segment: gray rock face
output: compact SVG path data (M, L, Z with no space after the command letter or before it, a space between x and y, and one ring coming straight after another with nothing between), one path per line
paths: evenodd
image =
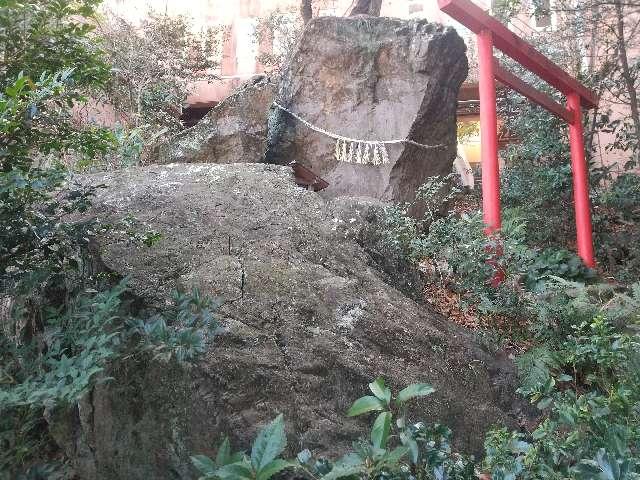
M274 99L275 87L268 77L261 76L250 80L211 110L198 124L182 132L168 142L159 146L156 153L156 163L187 162L220 163L259 162L263 160L266 145L267 127L267 113Z
M285 413L291 453L306 447L319 454L340 455L367 428L367 421L344 416L352 401L366 392L368 382L382 374L395 390L416 381L432 383L437 393L417 402L411 417L443 422L453 429L460 449L478 452L484 432L493 424L513 424L513 372L510 365L496 361L459 328L395 288L391 265L380 266L370 248L370 231L378 231L379 203L355 199L325 200L317 194L295 186L290 168L267 164L237 165L171 164L83 177L85 182L108 185L98 193L93 213L109 223L132 213L140 230L158 230L163 238L152 247L139 247L126 238L101 239L98 248L101 263L114 274L130 276L132 293L141 305L163 307L172 288L198 286L203 293L223 300L218 317L224 328L197 366L186 371L176 366L131 359L118 363L108 374L116 380L98 386L74 409L53 419L53 434L73 460L82 480L124 479L133 480L193 478L188 456L195 453L211 453L223 436L229 433L235 448L247 448L258 429L279 413ZM409 292L420 288L409 272L400 287Z
M368 196L379 199L404 202L414 199L416 189L427 177L451 172L456 150L456 109L458 90L467 73L467 65L464 42L453 29L426 22L370 17L339 18L335 17L321 17L311 21L306 28L297 49L283 75L276 98L281 105L322 129L346 137L367 140L411 139L423 145L443 145L439 149L425 150L406 143L388 146L390 161L387 165L377 166L337 162L334 157L335 144L333 140L310 129L287 113L275 107L270 111L267 162L283 164L295 159L328 181L330 185L326 192L331 195Z

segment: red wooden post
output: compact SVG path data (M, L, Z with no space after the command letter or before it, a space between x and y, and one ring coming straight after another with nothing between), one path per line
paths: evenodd
M477 34L478 47L481 142L483 212L487 234L499 230L501 225L500 212L499 172L498 155L496 101L494 78L517 91L569 123L576 218L578 253L588 267L595 266L590 212L587 165L585 159L581 107L588 109L596 107L598 103L597 95L579 82L521 38L470 0L438 0L439 8ZM494 46L568 97L568 109L564 108L549 96L535 89L500 66L493 58Z
M595 264L593 247L591 215L590 210L589 187L587 167L585 156L580 94L572 93L567 95L567 106L573 113L573 122L569 123L569 135L571 154L571 161L573 180L573 188L578 254L587 266L593 268Z
M488 30L483 29L477 34L479 74L480 120L481 138L481 157L483 216L487 233L491 233L500 229L501 225L500 200L500 187L498 153L497 119L493 48L493 34Z

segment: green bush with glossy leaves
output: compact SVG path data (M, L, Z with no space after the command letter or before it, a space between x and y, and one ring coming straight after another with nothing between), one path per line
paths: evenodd
M409 423L407 416L407 408L409 401L430 395L434 390L430 385L421 383L409 385L394 396L381 377L369 384L371 394L357 399L346 414L351 417L375 414L369 437L359 439L353 443L353 450L336 461L316 457L308 450L301 451L295 459L287 460L281 457L286 447L286 440L283 415L279 416L259 433L253 444L250 457L242 452L231 453L229 439L225 438L220 446L215 461L203 455L192 456L192 463L202 475L199 479L240 480L268 480L283 470L290 470L297 476L320 480L350 479L457 480L469 480L475 477L472 459L452 452L450 444L451 430L437 424L429 426L423 423Z

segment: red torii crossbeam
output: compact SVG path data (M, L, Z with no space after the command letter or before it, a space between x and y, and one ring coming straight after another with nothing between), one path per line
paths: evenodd
M495 80L511 88L568 123L571 157L578 254L587 266L595 267L592 233L587 166L585 156L582 120L582 109L596 108L598 101L597 95L575 79L521 38L469 0L438 0L438 8L468 28L477 35L479 74L483 216L487 232L491 233L501 229L499 163ZM565 95L567 99L566 108L544 93L535 89L502 67L493 55L494 46Z

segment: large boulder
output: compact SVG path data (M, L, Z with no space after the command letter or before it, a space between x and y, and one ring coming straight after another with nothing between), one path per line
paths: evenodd
M458 91L468 69L464 42L453 29L422 20L410 21L388 18L366 17L319 17L307 25L297 48L283 74L276 97L277 103L311 124L328 132L355 139L372 141L410 139L423 145L441 147L432 149L424 149L409 143L388 145L389 163L380 166L349 163L334 159L335 141L327 135L314 131L298 119L275 105L270 112L268 148L266 158L268 162L282 164L295 160L308 167L330 183L327 194L364 196L401 202L414 200L417 188L430 176L450 173L456 153L456 114Z
M275 86L267 76L258 76L242 85L228 97L215 106L207 115L194 126L182 132L167 142L159 145L155 153L157 163L186 162L220 163L255 162L262 162L266 148L267 126L267 115L275 94Z
M193 478L188 455L210 453L226 433L236 447L248 447L258 428L281 412L285 414L291 452L307 447L320 454L337 455L347 450L352 440L365 433L366 420L346 418L345 413L352 401L366 392L368 382L382 374L396 390L412 382L429 382L437 393L417 402L413 417L442 422L454 429L457 447L469 452L479 452L484 432L494 424L514 425L513 393L514 375L510 364L494 359L478 345L470 335L433 311L428 305L413 300L399 290L389 262L382 264L370 253L371 231L380 232L378 202L353 199L326 200L296 185L290 168L265 164L174 164L158 165L84 177L83 182L108 186L99 190L92 213L112 225L124 217L142 233L154 229L162 234L160 242L145 248L131 241L132 234L99 238L96 248L99 262L113 276L130 276L131 296L138 308L163 308L172 288L194 286L223 302L218 314L224 328L197 366L189 369L134 359L122 360L107 374L115 379L95 387L79 406L53 419L52 433L76 465L80 478L87 480L119 479L136 480ZM397 283L406 291L419 289L418 280L408 270L405 281Z

